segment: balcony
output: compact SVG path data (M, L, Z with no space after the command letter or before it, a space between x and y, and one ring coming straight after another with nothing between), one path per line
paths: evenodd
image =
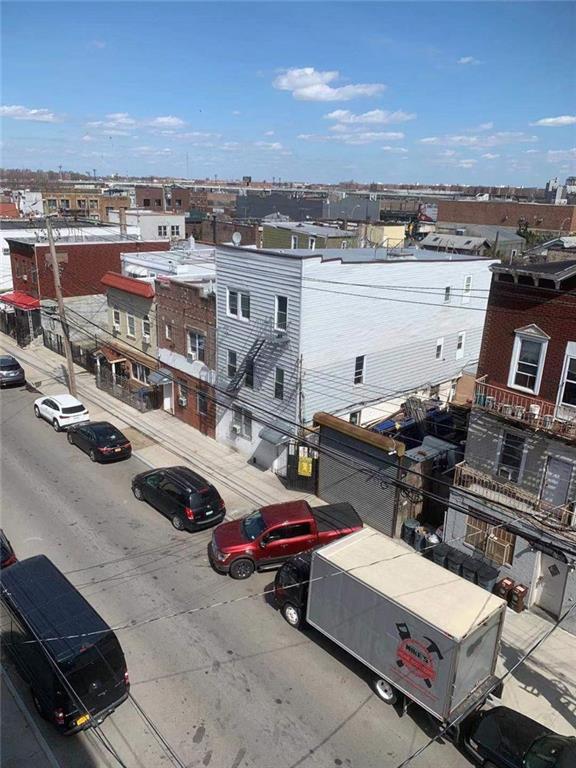
M474 393L474 405L482 409L523 425L532 429L549 433L553 436L559 437L572 441L576 440L576 415L570 418L561 413L554 403L525 395L503 388L477 381Z
M560 529L573 528L570 534L576 537L576 503L555 507L513 483L499 480L469 467L466 462L462 462L455 467L454 486L481 496L491 502L513 508L509 514L524 517L546 529L558 531Z

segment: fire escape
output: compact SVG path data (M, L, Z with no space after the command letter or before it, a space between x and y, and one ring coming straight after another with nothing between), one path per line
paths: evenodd
M256 324L255 334L251 338L251 343L246 353L237 368L236 372L226 385L226 389L229 395L235 395L242 385L249 369L255 362L258 357L262 359L264 355L274 357L278 352L287 346L289 339L287 330L281 330L275 329L273 321L269 320L261 321Z

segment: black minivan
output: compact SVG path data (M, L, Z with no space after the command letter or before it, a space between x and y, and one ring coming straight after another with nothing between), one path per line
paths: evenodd
M41 716L55 725L62 734L67 735L98 725L129 697L129 680L124 655L114 632L70 582L46 556L39 555L21 561L0 572L0 593L2 608L2 639L20 674L30 685L34 703Z
M171 520L173 526L178 530L197 531L221 522L226 514L225 505L216 488L202 477L183 465L146 471L135 476L132 481L132 492L137 499L146 501Z

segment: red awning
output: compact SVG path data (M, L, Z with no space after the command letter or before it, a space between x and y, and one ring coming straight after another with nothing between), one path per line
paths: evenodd
M40 309L40 304L39 300L20 291L15 291L8 293L0 294L0 301L11 306L24 310Z

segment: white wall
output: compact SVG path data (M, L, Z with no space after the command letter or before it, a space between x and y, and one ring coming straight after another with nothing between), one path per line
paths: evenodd
M488 267L495 262L486 260L422 261L359 263L322 262L317 259L303 261L301 340L304 375L304 415L308 421L317 410L339 411L355 403L393 400L396 393L448 381L458 376L462 369L478 359L491 274ZM365 354L365 384L353 384L355 357ZM463 299L462 292L466 275L472 275L472 293L468 302ZM462 356L456 353L458 333L466 333ZM436 360L436 343L439 338L445 339L441 358ZM444 288L451 286L450 302L444 303Z
M148 211L132 210L126 211L126 221L127 225L138 226L141 240L166 240L175 237L181 239L185 239L185 218L184 214L159 213L152 213ZM111 211L109 214L109 220L114 223L119 223L120 216L118 211ZM167 236L159 235L158 228L165 225ZM177 235L171 236L172 226L180 227Z

